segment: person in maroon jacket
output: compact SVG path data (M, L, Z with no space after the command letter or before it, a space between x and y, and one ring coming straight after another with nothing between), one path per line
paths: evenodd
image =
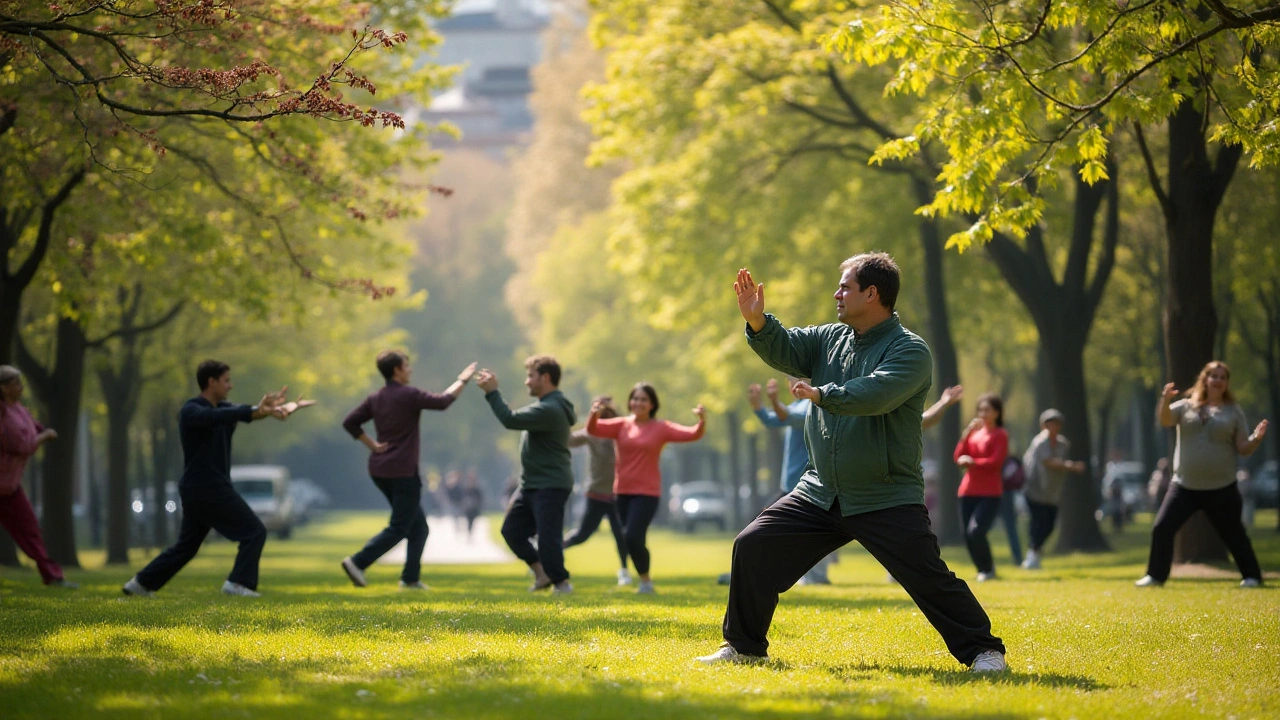
M386 386L371 394L346 416L343 422L344 429L371 450L368 465L371 479L392 505L389 525L375 536L357 553L342 560L341 566L356 587L366 587L363 571L402 540L407 540L406 558L400 581L401 589L426 589L420 579L421 557L429 531L421 503L422 483L418 472L420 448L419 423L421 410L445 410L455 401L476 370L476 362L468 365L442 395L428 392L409 385L413 369L406 354L395 351L384 351L377 356L376 365L386 381ZM367 435L361 426L372 420L378 440Z
M75 583L65 580L60 566L48 556L34 511L21 485L22 475L28 461L42 444L57 438L57 432L36 422L20 401L24 386L21 373L11 365L0 365L0 524L24 552L35 561L44 584L72 589L79 586Z

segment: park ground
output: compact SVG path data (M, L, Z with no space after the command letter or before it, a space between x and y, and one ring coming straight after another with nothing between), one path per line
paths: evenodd
M74 592L44 588L33 571L4 570L0 577L0 716L7 718L516 718L690 718L1033 718L1280 717L1280 577L1280 536L1274 511L1260 514L1252 532L1270 587L1243 591L1231 573L1195 572L1158 589L1133 588L1145 565L1147 528L1141 524L1112 539L1115 553L1050 556L1039 573L1008 567L1008 549L997 532L992 537L1003 580L971 585L1009 649L1010 673L976 677L955 661L909 599L859 547L845 551L832 572L833 585L797 587L783 595L771 634L771 662L762 666L699 666L692 658L716 649L727 590L714 579L728 568L731 536L652 534L657 595L643 596L615 584L616 559L604 533L567 554L576 592L570 597L530 594L521 564L425 566L426 592L399 591L395 566L379 565L369 570L370 588L354 589L338 569L338 560L353 551L385 521L377 513L334 513L285 541L269 540L262 564L262 599L231 598L217 592L235 549L229 542L214 542L155 599L125 598L118 588L147 557L139 552L131 569L103 566L101 554L82 553L85 569L68 573L84 587ZM974 573L962 548L945 548L944 558L967 581Z

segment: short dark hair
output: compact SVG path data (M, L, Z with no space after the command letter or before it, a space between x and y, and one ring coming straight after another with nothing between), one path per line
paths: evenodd
M628 402L638 392L644 392L648 397L652 406L650 413L650 417L656 417L660 404L656 390L652 385L646 382L638 382L633 387L628 397Z
M379 353L376 359L377 368L386 380L391 380L396 369L402 366L408 359L407 354L394 350L389 350Z
M558 387L561 376L561 368L555 357L548 355L537 355L529 357L526 361L524 365L527 370L532 369L535 373L548 375L552 383L552 385Z
M221 377L225 374L230 371L230 366L224 362L208 359L198 365L196 373L196 378L199 389L203 391L207 388L209 381Z
M901 284L900 270L891 255L883 252L873 252L856 255L845 260L840 267L842 272L853 269L856 282L863 291L872 286L876 287L881 304L892 311L895 307Z
M983 402L987 402L997 414L995 425L998 427L1003 427L1003 402L1000 396L994 393L986 393L979 397L976 404L980 406Z

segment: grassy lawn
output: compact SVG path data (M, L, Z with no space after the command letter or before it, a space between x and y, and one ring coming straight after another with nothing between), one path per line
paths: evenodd
M713 580L729 566L729 536L652 534L658 596L641 596L617 585L607 531L567 553L576 591L570 598L528 594L521 564L424 567L427 593L400 592L397 567L371 567L368 589L352 588L336 564L382 525L383 515L335 514L286 541L268 540L258 601L227 597L218 593L235 548L227 542L212 544L155 599L125 598L118 589L131 570L101 566L101 555L83 554L88 569L68 574L84 584L76 593L44 589L33 571L0 573L0 718L130 717L335 717L592 718L1063 717L1280 717L1280 579L1254 591L1237 589L1238 579L1175 579L1162 589L1138 590L1131 585L1145 567L1146 530L1131 527L1109 555L1050 556L1038 574L1008 567L1008 546L992 535L1003 580L972 586L1009 649L1010 674L977 678L957 664L908 598L860 548L847 549L832 571L833 587L797 587L784 595L771 632L773 662L761 667L701 667L691 660L716 648L727 591ZM1272 510L1251 533L1266 571L1280 570L1280 542ZM966 580L974 571L962 549L948 547L945 559Z

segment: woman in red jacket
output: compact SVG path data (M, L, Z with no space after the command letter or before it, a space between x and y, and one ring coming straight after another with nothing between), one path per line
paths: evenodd
M989 393L978 398L976 418L970 422L955 449L954 456L955 462L966 471L958 492L967 547L978 571L977 580L982 582L996 578L993 558L987 535L993 523L999 516L1002 492L1002 468L1008 454L1008 436L1003 427L1003 403L998 395Z
M650 577L650 555L646 546L647 530L657 511L661 494L661 476L659 462L663 447L668 442L693 442L703 437L705 426L705 412L701 404L692 411L698 418L697 426L687 426L655 418L659 405L656 389L643 381L633 387L628 400L631 416L604 419L600 417L602 406L599 402L593 404L586 426L587 433L595 437L615 439L616 448L614 492L618 515L621 519L627 551L640 577L638 592L648 594L655 592Z

